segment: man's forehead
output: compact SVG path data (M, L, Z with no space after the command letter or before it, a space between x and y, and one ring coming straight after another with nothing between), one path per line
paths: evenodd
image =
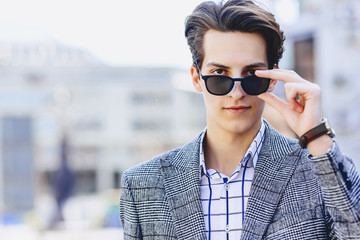
M225 69L230 68L231 68L231 66L218 62L204 62L204 66L209 67L217 67ZM245 66L248 68L265 67L267 67L267 63L263 61L255 61L252 63L250 63Z
M203 50L204 56L203 60L203 64L216 65L223 65L223 67L229 66L230 67L232 63L240 65L254 65L263 66L267 64L266 42L260 34L256 33L230 32L222 32L213 30L209 30L204 37Z

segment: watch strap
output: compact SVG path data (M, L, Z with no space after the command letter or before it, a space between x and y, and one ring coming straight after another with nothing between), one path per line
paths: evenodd
M335 136L326 119L324 119L322 123L319 125L310 130L304 134L299 138L299 143L302 148L306 148L308 144L309 143L314 140L321 136L326 134L333 138Z

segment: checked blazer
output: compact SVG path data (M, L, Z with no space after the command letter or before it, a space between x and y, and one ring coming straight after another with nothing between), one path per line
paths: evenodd
M247 206L241 239L360 239L360 178L351 160L342 154L336 144L333 152L317 158L311 158L308 151L300 148L296 140L283 137L265 121L266 126L265 137L256 167L253 181ZM165 153L137 166L125 171L122 177L122 184L120 202L120 217L124 232L124 239L206 239L205 228L199 185L200 176L199 167L199 137L184 146Z

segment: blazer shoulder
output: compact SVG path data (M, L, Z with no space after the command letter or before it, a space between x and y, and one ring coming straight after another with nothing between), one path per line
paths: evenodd
M166 165L170 165L174 164L180 166L186 165L189 159L192 159L190 155L195 151L197 151L198 144L201 134L194 139L188 143L182 146L163 153L143 163L137 165L125 171L123 174L129 177L136 176L147 176L156 175L160 174L160 167Z
M159 163L163 160L167 160L174 157L179 151L181 148L179 147L163 153L151 159L139 164L132 167L124 171L124 175L125 175L130 178L134 176L145 176L158 175L159 173L161 164Z
M290 150L289 155L295 155L299 156L299 161L298 159L297 165L295 171L295 176L297 172L300 172L301 177L304 173L305 172L307 172L308 175L312 175L312 166L310 162L310 152L306 148L304 149L299 145L298 140L293 138L285 137L286 140L291 149L291 152ZM310 177L313 178L313 176Z
M301 148L301 147L298 142L298 139L291 138L287 137L285 137L286 140L288 144L292 150L290 154L299 154L299 156L301 160L300 162L303 164L305 162L306 164L309 160L310 153L309 153L308 149L304 148L306 149Z
M308 153L307 149L302 149L298 143L298 139L292 138L285 136L280 133L275 129L267 122L265 120L266 128L266 140L264 146L265 150L270 150L272 149L278 156L278 154L283 155L298 153L300 152L300 154L308 155Z
M294 151L301 151L301 156L307 158L309 157L310 153L307 148L303 149L299 144L299 140L297 139L286 137L287 140L292 149L294 149Z
M285 137L286 140L289 145L294 151L301 150L301 146L299 145L298 140L293 138L287 137Z

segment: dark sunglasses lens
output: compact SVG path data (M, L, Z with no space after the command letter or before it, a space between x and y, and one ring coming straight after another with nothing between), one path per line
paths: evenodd
M247 77L241 81L241 85L244 91L249 95L258 95L267 91L269 86L270 80L271 79L265 78L261 78L254 75L252 75Z
M230 92L233 85L233 81L230 78L222 76L216 77L217 76L212 76L207 79L207 88L210 93L217 95L225 95Z

